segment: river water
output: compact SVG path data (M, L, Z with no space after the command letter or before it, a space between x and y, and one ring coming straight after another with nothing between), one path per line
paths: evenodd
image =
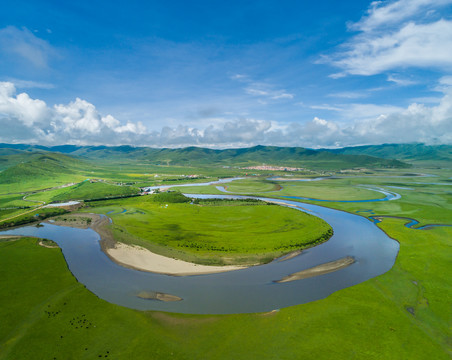
M360 216L316 205L278 199L277 201L322 218L333 227L334 234L330 240L320 245L303 251L301 255L286 261L274 261L267 264L225 273L180 277L138 271L125 268L114 263L102 252L99 244L100 236L91 229L79 229L44 223L42 227L28 226L0 232L1 235L24 235L50 239L56 242L61 248L70 270L78 280L99 297L113 303L140 310L157 310L183 313L206 314L218 314L263 312L322 299L334 292L357 284L384 273L393 266L399 249L399 244L388 236L369 220ZM311 278L284 283L273 282L288 275L311 267L342 258L351 255L356 261L350 266L332 273ZM143 291L168 293L180 297L184 300L177 302L164 302L139 298L137 294ZM188 195L192 197L207 198L245 198L240 196L222 195ZM258 198L262 200L276 201L275 199Z

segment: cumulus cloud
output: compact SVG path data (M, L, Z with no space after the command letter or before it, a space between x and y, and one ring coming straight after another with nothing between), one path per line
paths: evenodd
M11 121L20 122L27 126L34 126L32 125L43 123L46 118L49 114L49 110L44 101L31 99L26 93L21 93L15 96L16 90L13 84L8 82L0 82L0 112L3 116L8 117Z
M392 2L373 2L367 14L358 23L348 25L350 29L360 32L341 47L334 55L325 58L322 60L344 70L331 76L335 79L349 74L358 75L375 75L389 70L410 67L427 68L452 69L452 58L449 53L452 46L452 21L440 17L425 15L427 10L439 9L445 5L451 4L452 0L400 0Z
M111 115L101 116L93 104L78 98L66 105L60 104L49 107L43 100L33 99L26 93L16 94L16 89L13 83L7 82L0 82L0 125L3 130L0 134L0 141L7 142L19 142L23 141L34 143L78 143L82 144L99 143L120 143L124 141L131 141L131 135L140 135L147 131L141 123L128 123L123 125Z
M353 122L341 122L315 117L311 120L283 124L268 120L244 118L233 120L229 119L213 118L210 125L200 129L193 126L181 125L174 127L164 126L160 131L149 131L141 122L130 122L124 123L110 115L101 115L93 104L78 98L67 104L60 104L50 107L42 100L30 98L25 92L17 94L14 85L10 83L0 83L0 142L18 143L22 142L48 145L67 144L99 144L114 145L127 144L141 146L164 147L180 147L194 145L219 148L252 146L258 144L283 146L330 147L391 142L452 143L452 78L443 77L437 90L443 93L439 102L430 106L416 102L405 108L367 104L352 104L332 109Z

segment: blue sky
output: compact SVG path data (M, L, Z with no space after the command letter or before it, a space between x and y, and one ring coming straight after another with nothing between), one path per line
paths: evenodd
M46 144L125 144L170 147L193 145L215 147L236 147L264 144L283 146L327 147L394 142L452 143L452 0L338 1L172 1L82 1L28 1L2 3L0 22L0 112L0 142L22 142Z

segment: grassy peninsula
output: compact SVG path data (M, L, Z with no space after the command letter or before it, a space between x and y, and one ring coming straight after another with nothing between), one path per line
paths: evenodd
M92 202L86 211L106 214L110 212L113 222L112 229L115 240L129 244L139 245L159 254L205 265L246 264L264 263L291 251L312 246L329 239L332 234L332 229L327 223L319 218L297 210L255 200L196 200L191 203L190 199L177 192L171 192L142 197L107 201Z

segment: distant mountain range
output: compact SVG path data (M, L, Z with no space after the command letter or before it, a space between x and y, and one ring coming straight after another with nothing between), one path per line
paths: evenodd
M369 155L364 151L352 153L353 148L348 148L333 150L324 149L315 150L298 147L257 146L246 148L217 150L208 148L192 147L173 149L160 149L145 147L119 146L86 146L66 145L50 147L20 144L0 144L0 169L4 169L23 161L27 158L50 153L67 155L82 160L93 160L105 162L144 161L149 164L160 165L205 166L239 166L266 165L289 166L312 169L327 169L332 170L356 168L403 168L411 166L403 161L393 159L389 156L378 156L368 149Z
M330 151L337 154L363 154L371 156L389 159L396 159L406 161L420 161L424 160L447 161L452 161L452 145L426 145L418 143L414 143L412 144L394 144L372 145L351 147L329 150Z

